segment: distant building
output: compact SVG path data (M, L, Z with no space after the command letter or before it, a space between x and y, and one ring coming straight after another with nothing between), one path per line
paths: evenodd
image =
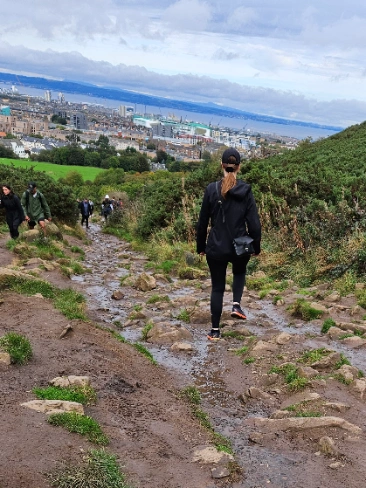
M4 146L10 149L20 158L25 159L29 157L29 156L25 151L23 144L16 140L2 140L1 143Z
M58 99L60 103L64 103L65 101L65 97L63 93L61 92L59 92L58 95Z
M0 108L0 115L10 116L11 114L11 110L9 106L5 106L1 105Z
M52 94L50 90L46 90L45 93L44 97L46 102L51 102L52 98Z
M126 107L127 106L121 105L120 104L118 112L121 117L126 117L127 110Z
M76 113L75 113L70 116L70 125L72 125L75 129L80 130L87 130L88 128L87 118L85 114L80 112Z

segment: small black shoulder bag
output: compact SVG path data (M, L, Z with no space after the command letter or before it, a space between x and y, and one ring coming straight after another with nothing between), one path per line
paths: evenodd
M245 235L233 238L232 242L235 250L236 255L239 257L249 256L256 253L255 252L253 244L253 240L247 233ZM216 182L216 190L218 198L218 202L220 206L222 214L222 220L225 224L230 238L232 238L232 236L228 226L226 222L224 208L219 191L218 182Z

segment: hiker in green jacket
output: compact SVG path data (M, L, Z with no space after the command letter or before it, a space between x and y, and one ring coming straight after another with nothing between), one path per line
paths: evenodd
M21 204L23 208L26 220L30 229L34 229L37 222L43 231L44 234L46 234L45 224L45 220L51 221L51 214L50 209L45 198L43 194L37 190L36 182L31 182L28 184L28 188L23 194L21 200Z

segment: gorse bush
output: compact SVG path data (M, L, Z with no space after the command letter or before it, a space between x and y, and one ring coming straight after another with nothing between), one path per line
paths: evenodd
M75 224L79 215L79 211L77 206L76 197L71 187L55 181L44 172L36 171L31 167L26 169L16 168L14 166L0 165L0 181L10 185L20 198L26 189L29 181L36 181L37 187L44 195L50 208L52 216L62 222L70 224Z

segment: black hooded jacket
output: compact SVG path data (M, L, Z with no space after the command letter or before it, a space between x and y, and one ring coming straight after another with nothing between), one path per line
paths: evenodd
M260 253L261 230L261 226L257 209L253 194L250 185L241 180L237 180L236 184L226 195L225 200L221 195L221 182L214 182L208 185L205 191L197 227L197 253L202 252L213 259L222 260L230 260L236 257L232 242L234 238L248 234L254 239L253 243L256 255ZM208 225L211 220L211 227L208 238L206 243ZM222 202L223 212L221 209L221 205L218 201Z

